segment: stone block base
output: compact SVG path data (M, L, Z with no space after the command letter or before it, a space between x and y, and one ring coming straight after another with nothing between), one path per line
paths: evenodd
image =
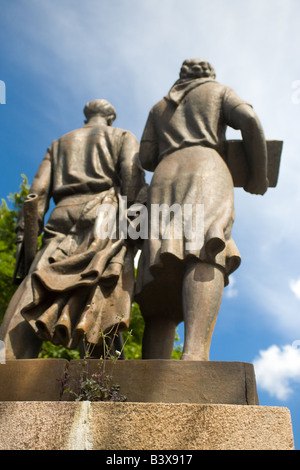
M114 363L106 360L105 371L113 377L113 381L120 385L120 392L127 397L128 402L223 404L246 405L258 405L257 391L253 365L247 363L233 362L159 360L121 360ZM45 401L74 400L74 396L62 395L62 383L75 392L83 370L81 361L77 360L68 361L61 359L19 359L8 361L0 366L0 401ZM99 371L99 360L91 359L86 361L85 370L89 376Z
M294 450L290 413L286 408L276 407L232 405L218 405L150 403L39 402L0 402L0 450L7 450L136 450L191 450Z

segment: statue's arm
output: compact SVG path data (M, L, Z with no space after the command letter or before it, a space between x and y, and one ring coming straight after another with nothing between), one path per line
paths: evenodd
M145 180L145 174L142 168L139 158L139 144L135 136L131 132L127 131L124 135L119 158L119 169L121 184L121 194L127 197L129 206L137 200L138 196L146 185Z
M38 215L39 233L43 232L44 222L44 216L48 211L51 197L52 183L52 169L51 146L47 152L41 163L32 183L30 190L30 193L38 195Z
M249 193L263 195L267 190L268 186L267 169L267 148L263 129L258 117L252 107L246 104L242 104L235 107L231 112L231 126L236 129L240 129L248 162L250 173L246 186L243 188Z
M158 164L159 149L158 144L158 140L154 124L153 119L152 113L150 111L141 140L140 147L140 161L142 166L145 170L153 172Z
M51 197L51 177L52 173L51 162L51 151L49 148L34 178L31 186L29 192L30 194L34 194L38 196L38 219L39 233L43 232L44 222L44 217L49 208L49 204ZM22 243L23 239L25 225L24 216L24 206L19 215L16 229L17 239L16 238L17 244Z

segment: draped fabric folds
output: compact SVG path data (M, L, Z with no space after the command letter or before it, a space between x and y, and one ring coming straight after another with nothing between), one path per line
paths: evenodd
M133 286L133 251L126 246L124 239L113 236L118 218L118 197L113 189L103 193L83 204L80 216L69 232L58 244L52 244L53 248L47 251L48 262L31 273L31 296L23 307L21 312L24 317L42 338L70 348L76 347L80 339L84 335L87 341L94 344L100 342L99 333L109 331L119 324L121 330L128 327ZM114 209L107 220L107 224L111 229L105 238L99 237L95 229L101 208L105 204L111 204Z

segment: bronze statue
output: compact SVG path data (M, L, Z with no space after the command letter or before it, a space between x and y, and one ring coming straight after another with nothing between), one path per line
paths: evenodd
M108 207L113 209L106 222L120 211L120 198L127 198L128 207L137 201L145 189L144 174L138 159L139 143L132 133L112 126L116 113L112 105L105 100L94 100L86 104L84 111L86 118L84 126L61 137L50 146L33 181L28 200L25 204L18 225L19 256L15 279L24 277L22 271L25 265L25 276L11 301L1 326L0 339L4 341L7 359L37 357L44 339L71 348L76 347L84 336L88 342L101 347L99 332L112 331L117 325L120 331L128 327L134 286L134 271L133 260L136 249L131 243L108 223L113 231L104 237L99 232L104 215L100 208ZM56 205L44 227L44 217L48 210L51 197ZM43 232L42 248L36 254L36 236Z
M148 194L149 228L149 238L145 240L138 268L137 297L145 322L143 345L143 359L156 358L169 359L173 347L176 326L184 320L185 334L182 360L209 360L210 342L220 306L224 287L228 284L229 275L239 267L241 257L231 235L234 218L234 183L227 164L227 144L225 134L227 125L241 131L244 149L248 164L248 177L243 188L250 193L263 195L268 188L267 165L267 146L261 124L251 105L245 102L230 88L215 81L215 70L207 61L200 59L184 60L180 73L180 77L168 94L151 109L143 134L140 147L140 160L144 169L154 172ZM169 208L169 223L163 223L162 219L152 217L153 210L163 203ZM165 230L177 224L182 216L181 237L165 235ZM195 244L185 229L187 225L196 238ZM152 228L157 236L151 236ZM183 213L185 207L190 209Z

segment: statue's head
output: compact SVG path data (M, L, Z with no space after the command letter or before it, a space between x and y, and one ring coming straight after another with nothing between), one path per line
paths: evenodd
M106 100L102 99L96 99L86 103L86 104L84 108L84 113L86 117L86 121L84 122L88 122L92 117L98 115L105 118L106 120L108 125L112 125L113 122L116 118L116 111L114 107Z
M189 78L189 79L198 78L205 78L209 77L214 79L216 76L215 72L211 64L203 59L188 59L183 62L180 72L180 79L184 79Z

